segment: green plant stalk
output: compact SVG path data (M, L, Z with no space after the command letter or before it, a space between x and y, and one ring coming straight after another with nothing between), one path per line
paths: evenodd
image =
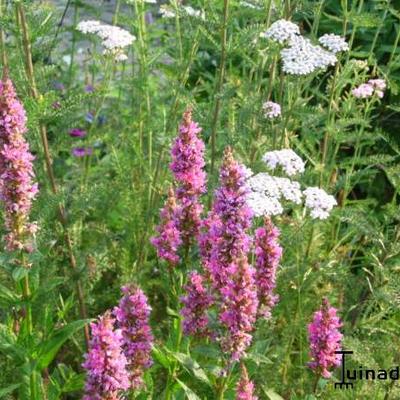
M77 1L75 1L74 4L73 26L72 36L72 40L70 58L70 62L68 72L68 86L66 87L70 88L72 84L73 78L73 69L75 56L76 44L76 39L75 28L78 22L79 12L79 6Z
M357 25L353 24L353 28L351 36L349 42L349 48L352 49L357 29ZM362 11L364 0L360 0L358 7L357 14L358 14ZM347 59L346 62L348 62L350 58L350 50L347 55ZM353 5L355 9L357 1L354 1L352 7L353 10Z
M216 140L219 116L220 112L222 99L221 99L223 83L224 83L226 63L227 53L226 49L227 45L227 32L228 24L229 8L230 0L224 0L223 17L221 29L221 58L218 79L214 95L215 99L215 104L212 122L211 135L211 164L210 173L212 177L213 175L215 166L216 152Z
M5 43L5 39L4 30L2 29L0 29L0 40L1 56L1 60L3 67L3 68L8 69L8 60L6 52ZM2 17L3 13L3 0L0 0L0 17Z
M224 400L224 395L227 388L227 384L230 378L232 372L232 368L229 368L229 370L226 376L221 377L217 382L216 389L216 400Z
M147 65L148 61L148 52L146 36L146 32L145 13L143 0L134 2L135 16L136 14L139 23L138 30L139 54L139 61L140 81L144 88L143 92L145 107L146 105L146 111L145 118L142 117L142 101L140 101L139 112L139 120L144 122L144 124L147 128L150 123L151 105L148 80L149 76ZM149 169L152 167L152 132L148 127L147 148Z
M16 8L17 13L21 27L23 43L26 73L30 87L31 95L36 101L40 101L40 97L36 85L32 60L31 46L29 38L28 28L24 10L22 3L17 3ZM46 166L46 170L52 191L54 195L58 195L58 189L55 178L51 159L47 136L47 130L45 125L40 122L39 125L39 130L41 138L45 161ZM58 205L58 214L60 222L63 228L64 237L71 268L75 273L77 270L77 265L69 232L67 226L67 221L64 207L60 202ZM78 277L76 284L76 288L78 299L81 319L87 319L87 314L82 283ZM89 345L90 336L87 324L84 329L84 334L86 345Z

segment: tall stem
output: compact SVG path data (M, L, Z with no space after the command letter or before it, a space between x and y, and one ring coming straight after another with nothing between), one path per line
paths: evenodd
M8 61L5 49L5 39L4 30L2 29L0 29L0 39L1 57L1 61L4 68L8 68ZM0 18L3 14L3 0L0 0Z
M229 0L224 0L223 16L223 20L221 30L221 59L218 79L216 88L215 93L215 105L212 123L211 138L211 175L213 175L215 163L216 153L216 139L218 123L221 105L221 96L222 88L225 76L226 60L227 31L227 26L229 11Z
M26 72L30 87L31 95L35 100L39 100L39 94L37 89L32 60L31 46L29 36L28 28L24 10L22 3L17 3L17 15L19 15L19 21L21 25L22 36L24 52ZM39 130L41 138L45 161L47 174L53 194L58 194L58 190L54 174L48 142L46 126L41 121L39 124ZM65 243L66 243L68 255L71 267L76 272L77 270L77 265L74 253L71 238L67 226L67 221L64 207L60 202L58 205L58 214L60 222L63 227ZM79 304L81 318L86 319L87 317L86 304L85 306L83 287L79 278L76 283L76 288ZM84 333L86 344L88 347L90 337L88 326L84 326Z

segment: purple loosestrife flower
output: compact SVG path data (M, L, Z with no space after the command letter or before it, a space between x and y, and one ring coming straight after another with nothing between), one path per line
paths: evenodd
M224 287L221 288L221 307L220 320L227 330L227 334L222 339L222 347L224 351L230 353L232 361L238 361L242 356L251 342L252 338L251 332L256 321L258 303L257 294L257 289L255 283L255 270L247 263L247 257L243 256L235 265L235 271L231 271L231 274Z
M164 207L160 213L161 220L160 225L156 228L158 235L151 238L151 242L157 250L157 256L167 261L171 267L172 267L179 263L179 257L177 253L179 247L182 242L176 219L177 208L176 201L172 187L169 191L168 198Z
M0 85L0 198L3 202L5 213L5 225L7 232L5 239L7 250L21 250L32 251L32 244L30 239L37 229L37 224L29 222L29 215L33 201L38 191L38 185L33 182L35 177L32 162L35 158L30 152L29 145L24 137L26 130L26 116L22 105L17 97L12 83L5 72Z
M192 121L192 113L190 109L184 113L182 121L179 128L179 134L174 143L171 152L172 160L170 168L178 184L176 191L176 197L180 208L179 217L179 228L184 246L188 246L193 238L198 236L201 221L201 213L203 208L199 201L200 195L206 191L205 186L206 176L204 170L205 163L204 158L205 145L198 135L202 131L197 123Z
M255 252L256 276L259 304L259 314L268 320L271 316L271 310L275 305L279 298L279 297L273 293L276 286L276 273L282 254L282 249L278 242L279 230L275 227L270 219L266 217L265 222L265 227L258 228L255 233Z
M72 137L85 137L87 133L86 131L78 128L74 128L69 131L69 135Z
M209 335L209 331L208 327L209 321L208 317L206 313L213 303L213 299L204 285L204 279L202 275L196 272L191 272L188 279L188 283L185 288L187 294L180 299L184 305L181 313L184 318L183 323L183 330L186 335L192 335L205 336Z
M325 378L330 378L332 373L328 370L340 366L340 355L335 353L335 351L339 351L341 347L341 343L342 335L339 330L342 324L337 314L337 310L333 307L331 307L327 299L323 299L322 308L314 313L313 321L308 326L310 349L310 353L312 360L308 365L316 374L321 375Z
M143 384L143 375L144 369L149 368L152 363L150 352L153 342L153 337L149 323L149 319L151 308L148 304L147 298L141 289L133 286L126 286L121 289L124 295L120 301L119 306L114 309L114 313L118 326L122 329L123 345L123 350L127 360L127 368L130 374L131 389L135 389L140 388Z
M220 173L220 187L216 190L214 202L210 217L210 227L207 234L209 236L207 240L212 244L208 268L213 284L216 288L223 288L232 267L234 273L237 260L241 259L243 255L247 255L250 245L250 238L246 232L251 225L252 212L247 203L247 197L248 189L246 183L246 177L244 168L234 158L231 150L228 146L224 153L224 158Z
M85 362L81 365L87 370L87 376L83 400L119 400L121 392L129 389L129 375L126 369L127 361L121 347L123 342L122 333L119 329L114 330L114 324L115 320L111 316L110 312L106 312L103 316L99 317L98 321L91 324L92 338L90 342L89 351L85 356Z
M243 364L241 364L241 375L240 379L237 384L236 391L236 400L258 400L258 397L254 396L254 386L253 382L249 379L247 370Z

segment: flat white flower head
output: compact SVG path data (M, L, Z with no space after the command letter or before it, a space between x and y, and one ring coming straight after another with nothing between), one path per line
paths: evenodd
M258 192L249 192L246 199L248 205L251 209L253 211L253 215L257 217L279 215L283 213L283 208L278 198L273 197L269 197L262 193Z
M303 173L305 168L305 163L293 150L289 149L278 150L272 151L265 153L262 159L267 165L271 169L273 170L280 166L288 176L292 176L299 173Z
M102 39L102 45L105 49L103 53L114 55L116 61L122 61L127 59L127 56L123 53L122 49L132 44L137 38L124 29L119 27L101 23L100 21L90 20L86 21L82 21L77 25L76 29L85 34L95 34Z
M281 106L277 103L275 103L271 101L268 101L264 103L262 107L264 112L264 116L269 119L274 119L280 116L281 116Z
M345 51L349 51L349 46L345 39L338 35L332 34L326 34L322 36L319 39L320 44L330 51L335 54L339 52Z
M331 195L327 194L324 190L317 187L308 187L303 193L305 197L305 205L310 211L310 216L314 219L324 219L328 218L331 211L333 207L337 205L335 198Z
M281 50L281 56L283 65L282 68L284 72L294 75L306 75L311 73L318 69L324 69L330 65L335 65L337 59L335 55L319 46L313 45L310 40L301 36L293 36L289 42L289 47Z
M204 11L200 10L197 10L190 6L183 6L183 9L186 14L191 17L203 19L204 21L205 17Z
M260 37L267 38L282 44L290 39L295 36L301 34L298 26L290 21L285 20L284 18L273 23L267 30L267 31L260 34Z
M159 9L159 12L162 18L175 18L176 14L174 10L170 7L167 5L161 5Z

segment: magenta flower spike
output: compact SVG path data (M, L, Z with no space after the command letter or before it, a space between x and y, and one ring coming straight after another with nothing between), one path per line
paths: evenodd
M85 137L87 133L86 131L79 128L74 128L69 131L69 135L72 137Z
M331 374L330 370L340 365L340 354L335 354L335 351L339 351L341 348L342 335L339 330L342 324L337 314L337 310L329 304L328 300L324 297L321 309L314 313L313 320L308 326L310 349L310 353L312 360L308 365L317 374L325 378L330 378Z
M169 191L168 198L164 207L160 213L161 220L160 224L156 229L158 235L150 239L151 242L157 250L157 255L168 262L171 268L172 267L179 263L178 249L182 241L176 218L177 210L177 206L174 192L172 188Z
M255 283L255 270L247 263L247 259L245 256L235 264L235 271L231 270L231 274L224 287L220 288L221 296L221 302L220 321L226 329L226 335L222 338L221 342L223 350L229 353L232 361L239 361L251 343L252 339L251 333L254 327L256 320L258 303L257 290Z
M184 246L188 246L194 238L198 235L201 222L201 215L203 208L199 200L200 196L205 192L206 175L204 169L205 164L204 157L205 147L203 141L198 137L201 130L197 123L192 120L192 112L189 108L183 115L183 119L179 127L179 134L174 143L171 151L172 161L170 164L170 168L178 184L175 193L180 210L178 218L178 227L181 233L182 241Z
M32 251L32 235L37 231L37 224L28 222L33 200L37 196L38 188L37 183L34 183L35 176L32 162L34 158L24 137L26 130L26 117L24 109L17 97L12 83L5 70L0 86L0 198L3 202L4 207L6 234L5 239L7 250L11 251L16 250Z
M278 242L279 230L275 227L270 219L266 217L265 222L265 226L257 229L255 233L255 254L256 276L259 304L258 314L268 320L271 316L271 311L280 297L273 293L276 286L276 274L282 254L282 249Z
M207 314L207 310L213 305L213 299L205 285L204 279L202 275L196 272L191 272L188 278L188 282L185 287L186 295L180 299L184 306L181 313L184 318L183 323L183 330L186 335L207 336L209 335L209 320Z
M130 385L132 389L137 389L143 386L143 376L144 370L150 367L152 363L151 356L151 350L154 340L149 323L149 319L151 308L148 303L147 298L141 289L133 286L126 286L121 289L124 295L120 301L119 305L114 310L114 314L116 318L118 327L122 330L123 350L127 360L127 366L130 376Z
M254 385L253 383L249 378L247 370L243 364L241 364L241 375L240 379L237 384L236 391L236 400L259 400L257 399L259 398L254 395Z
M238 260L248 253L251 241L249 236L246 231L251 225L252 213L247 204L246 196L248 192L248 189L245 181L246 177L244 168L233 157L232 150L228 147L224 153L223 164L220 171L220 187L216 190L213 207L209 219L209 230L204 234L209 236L201 240L212 244L209 256L208 269L214 286L219 289L225 286L227 278L234 271Z
M106 312L103 316L100 316L97 322L91 324L91 328L92 338L90 342L89 350L85 357L85 361L82 365L87 372L84 400L119 400L121 393L129 388L129 375L126 369L127 364L127 360L122 351L123 337L120 329L114 329L115 319L111 316L110 312Z

